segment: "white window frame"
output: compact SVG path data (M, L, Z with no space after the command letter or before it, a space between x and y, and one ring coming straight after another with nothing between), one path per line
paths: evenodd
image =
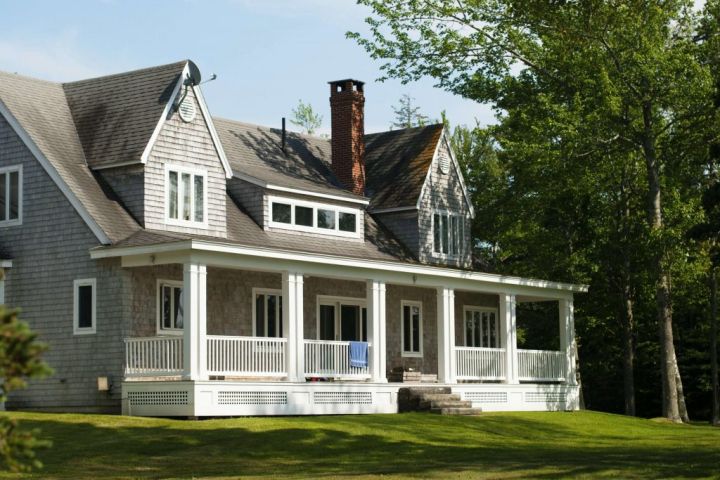
M256 326L256 313L257 315L256 299L257 295L266 295L265 306L265 316L264 321L267 330L268 319L267 316L267 295L276 295L280 301L279 304L282 303L282 289L254 288L252 290L251 308L252 312L252 337L258 337ZM282 328L283 317L279 314L281 309L278 305L277 314L277 320L276 331L279 333ZM259 337L262 338L285 338L283 337ZM283 332L284 335L287 332Z
M367 302L366 298L358 297L348 297L324 295L317 295L316 300L316 339L320 341L320 309L322 305L333 306L335 309L334 314L335 336L335 341L340 341L341 337L341 308L343 305L350 306L356 306L360 308L360 328L362 334L362 310L366 309L366 320L367 318ZM366 332L368 332L367 327L366 323Z
M184 328L163 328L162 323L162 286L184 289L184 281L161 279L157 279L156 284L156 331L158 336L179 335L183 335L184 331ZM183 326L188 319L187 318L183 317ZM186 314L183 309L183 315L187 315Z
M75 279L73 285L73 333L76 335L80 335L95 334L97 325L96 323L97 317L96 313L97 311L97 283L95 278L87 278L83 279ZM91 327L85 327L81 328L79 325L79 288L83 286L88 286L92 287L92 302Z
M467 347L479 347L475 345L471 346L468 341L466 324L468 312L491 313L495 314L495 329L497 342L497 346L492 347L488 346L484 346L480 348L502 348L502 338L500 329L498 308L472 305L463 305L463 329L464 345ZM481 321L480 328L480 340L483 344L483 326Z
M165 164L164 182L165 186L164 192L165 214L165 221L166 225L182 226L200 228L207 228L209 212L208 203L208 191L207 170L172 164ZM178 210L178 217L181 217L182 206L181 179L182 174L191 174L191 188L190 203L191 218L194 218L195 212L195 186L194 177L198 176L203 178L203 221L199 222L192 220L184 220L180 218L174 219L170 217L170 203L169 199L170 183L170 172L177 172L178 176L178 188L177 192L178 198L177 206Z
M6 174L5 179L6 184L5 189L6 200L5 207L5 216L6 220L0 221L0 227L5 227L18 226L22 225L23 215L23 165L19 164L0 168L0 174ZM13 172L18 172L18 218L16 219L9 220L10 206L10 175L8 175Z
M430 233L432 240L432 253L433 257L441 259L456 259L460 257L464 254L466 249L465 242L465 232L467 216L453 211L438 209L433 209L431 216L431 226ZM442 251L443 247L442 243L438 246L435 242L435 215L443 216L447 218L448 226L448 254ZM451 228L452 222L451 217L456 217L458 220L458 227L457 250L451 253L452 237L453 233ZM441 243L442 241L442 230L441 232Z
M353 238L361 238L361 230L360 228L363 211L360 209L329 204L302 200L292 198L269 195L267 197L267 210L268 226L275 229L280 229L307 232L317 234ZM273 203L277 203L290 205L291 209L291 218L290 223L274 222L272 216L272 209ZM317 209L330 210L335 211L336 218L335 225L335 229L331 229L321 228L317 226ZM305 207L313 209L313 226L303 226L295 224L295 206ZM339 217L340 213L349 213L355 215L355 232L350 232L342 231L339 227Z
M400 306L400 333L401 355L403 357L419 358L423 357L423 345L424 341L423 330L423 306L421 301L402 300ZM411 308L415 306L419 307L419 351L417 352L405 350L404 339L404 308L407 306ZM412 334L411 336L411 343L412 341Z

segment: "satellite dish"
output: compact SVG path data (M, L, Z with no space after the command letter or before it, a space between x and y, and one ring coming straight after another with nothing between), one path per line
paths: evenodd
M199 69L195 63L189 60L188 63L188 70L189 70L187 82L188 83L193 86L196 86L200 84L202 78L201 73Z

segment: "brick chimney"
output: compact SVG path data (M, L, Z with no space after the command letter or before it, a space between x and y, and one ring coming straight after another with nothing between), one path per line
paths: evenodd
M350 79L329 82L331 89L330 99L331 111L331 126L332 170L344 187L355 194L364 195L365 191L365 166L364 157L365 153L364 134L364 99L363 88L364 82Z

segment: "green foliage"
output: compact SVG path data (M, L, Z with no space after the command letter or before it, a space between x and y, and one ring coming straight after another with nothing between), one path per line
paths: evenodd
M194 421L102 415L13 413L13 417L40 429L55 442L53 449L43 452L44 471L23 478L81 479L178 478L315 478L382 479L429 478L446 479L489 478L526 479L559 478L709 478L715 476L720 459L720 430L709 426L679 425L586 411L569 413L553 412L485 413L478 417L452 417L420 413L388 415L320 416L213 419ZM19 478L10 474L0 474L0 478ZM229 445L238 454L228 454Z
M306 104L301 100L299 100L297 107L292 110L292 117L290 120L291 123L300 127L303 129L304 133L311 135L315 133L317 129L321 127L323 118L320 114L315 113L310 103Z
M37 341L37 335L30 330L28 324L19 320L16 311L7 311L0 305L0 401L5 402L8 394L14 390L25 388L28 378L39 378L51 373L49 367L42 361L41 356L46 349L45 345ZM48 442L36 439L37 431L22 431L17 428L17 420L7 416L0 416L0 464L5 469L13 471L24 471L41 467L41 463L35 458L34 449L50 446Z
M420 106L413 106L413 98L406 94L403 94L399 100L397 106L392 106L393 112L395 119L391 124L390 129L399 129L410 128L418 126L425 126L428 122L428 117L420 112Z

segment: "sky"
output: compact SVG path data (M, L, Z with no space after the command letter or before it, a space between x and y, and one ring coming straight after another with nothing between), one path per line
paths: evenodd
M429 79L406 85L394 80L379 83L381 61L375 61L355 42L344 37L348 30L366 32L364 20L371 11L350 0L77 0L72 1L0 0L3 22L0 32L0 70L56 81L71 81L168 63L189 58L198 65L205 80L215 73L218 79L201 86L212 115L279 128L282 116L290 118L292 109L302 100L323 116L323 125L318 133L330 133L329 81L350 78L365 81L365 128L368 133L387 130L394 117L392 107L403 94L409 94L425 115L436 120L444 109L452 124L474 125L476 118L483 124L492 123L494 117L490 108L440 90Z

